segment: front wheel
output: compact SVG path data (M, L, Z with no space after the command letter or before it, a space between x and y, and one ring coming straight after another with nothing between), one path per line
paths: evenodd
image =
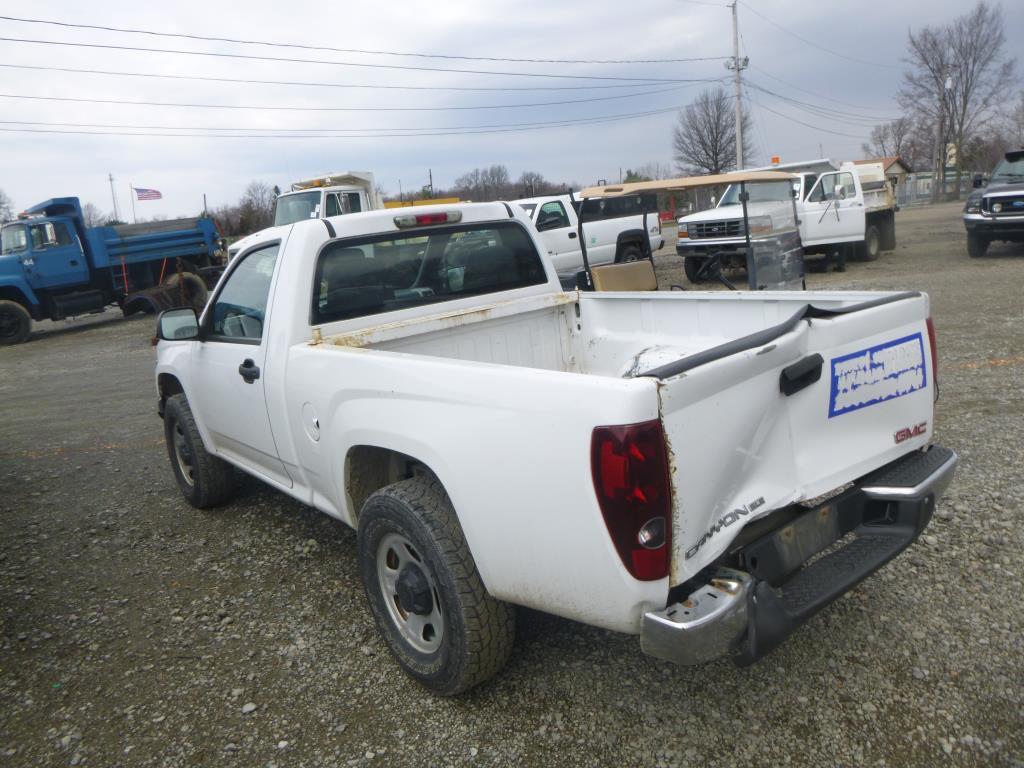
M22 343L28 339L31 331L31 318L26 309L19 303L8 300L0 300L0 346L8 346Z
M370 496L360 512L358 531L358 553L362 579L377 628L405 672L429 689L442 695L455 695L489 679L503 667L511 651L515 632L515 608L487 594L449 499L437 479L412 478L389 485Z
M967 247L968 253L971 258L980 258L985 256L990 243L989 239L970 233L967 236Z
M234 491L235 477L233 468L227 463L206 451L185 395L180 393L167 398L164 411L164 427L167 450L176 480L185 499L193 506L199 508L208 508L226 501Z
M709 258L703 257L686 256L684 259L684 271L689 281L694 284L705 282L711 277L705 267Z

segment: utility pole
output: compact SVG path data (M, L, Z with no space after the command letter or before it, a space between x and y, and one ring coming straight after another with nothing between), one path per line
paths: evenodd
M432 169L428 169L430 196L432 199L434 196L434 188L432 178Z
M739 41L737 8L738 0L733 0L731 7L732 11L733 41L734 56L731 60L726 62L726 67L735 72L735 120L736 142L736 170L743 170L743 154L742 107L741 99L742 87L741 72L748 66L749 58L745 57L741 59L739 55Z
M114 218L119 221L120 219L117 206L117 203L114 185L114 178L111 172L108 176L110 185L114 212Z

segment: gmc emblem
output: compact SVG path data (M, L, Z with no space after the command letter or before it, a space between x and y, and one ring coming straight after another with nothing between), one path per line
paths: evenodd
M927 421L918 424L912 427L900 429L894 433L894 440L897 445L909 439L925 435L927 431Z

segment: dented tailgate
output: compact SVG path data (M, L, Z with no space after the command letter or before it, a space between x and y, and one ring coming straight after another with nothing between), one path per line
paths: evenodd
M747 523L792 502L814 498L842 486L928 442L935 394L928 325L928 298L920 294L903 294L837 309L811 306L775 329L733 343L678 370L659 371L662 417L669 445L675 500L673 539L672 583L683 582L724 552L734 537Z

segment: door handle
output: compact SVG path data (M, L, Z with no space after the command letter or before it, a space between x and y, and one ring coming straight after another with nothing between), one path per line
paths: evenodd
M790 396L818 381L821 376L823 361L822 355L815 353L783 369L780 375L780 390L785 396Z
M247 359L239 366L238 371L245 382L250 384L260 377L260 368L256 365L252 359Z
M570 239L574 239L577 237L577 233L575 232L570 232L569 231L568 236Z

